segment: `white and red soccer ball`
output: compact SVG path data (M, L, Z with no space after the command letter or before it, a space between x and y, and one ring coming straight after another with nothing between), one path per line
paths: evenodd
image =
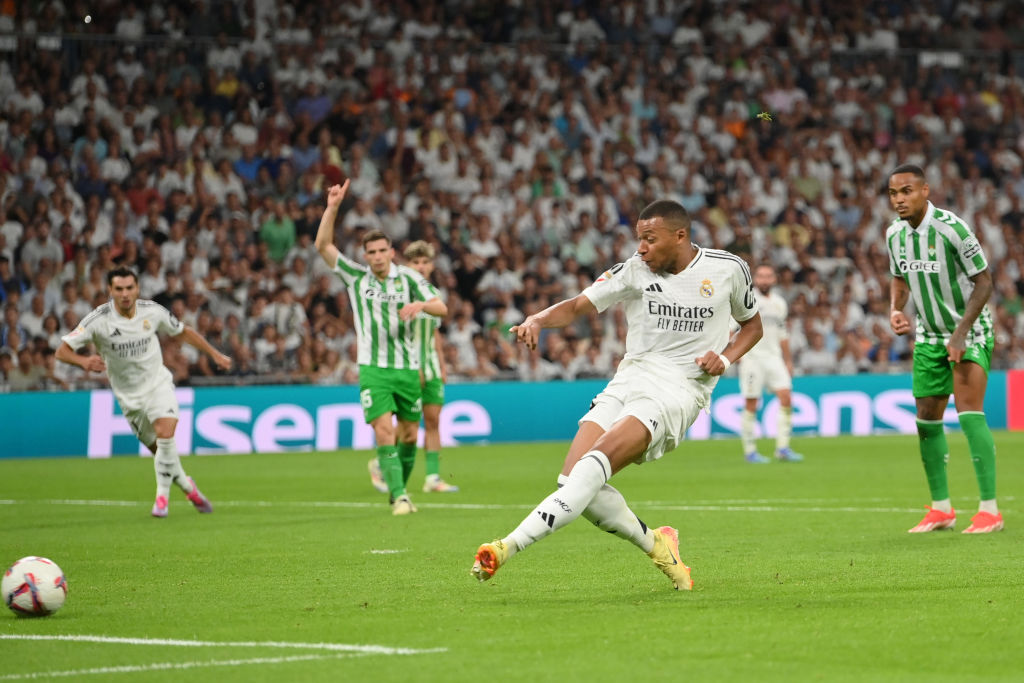
M0 584L0 592L6 605L19 616L45 616L53 614L63 606L67 595L67 582L61 569L57 564L45 557L29 556L18 560L6 571Z

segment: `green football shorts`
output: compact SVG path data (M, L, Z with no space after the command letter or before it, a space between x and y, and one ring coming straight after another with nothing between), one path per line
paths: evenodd
M915 398L931 396L949 396L953 391L953 363L948 360L948 352L944 345L919 343L914 346L912 392ZM962 361L972 361L982 366L987 373L989 372L993 347L993 340L989 339L983 344L977 344L966 347Z
M445 386L440 377L430 380L426 380L422 386L422 401L424 405L444 405L444 398Z
M419 371L410 369L379 368L372 366L361 365L359 370L360 400L366 422L370 423L385 413L394 413L401 420L419 422L422 412L422 404Z

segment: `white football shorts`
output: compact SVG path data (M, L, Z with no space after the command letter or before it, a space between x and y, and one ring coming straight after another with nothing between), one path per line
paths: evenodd
M770 391L788 390L792 388L792 379L781 356L771 356L765 357L744 355L740 360L738 371L740 390L743 398L760 398L766 388Z
M156 443L156 436L153 424L158 418L172 418L177 420L179 416L179 405L176 398L174 385L171 381L158 383L150 392L141 397L134 397L130 403L117 397L123 412L137 438L147 447Z
M625 416L633 416L646 426L652 437L647 449L637 461L648 462L659 458L671 451L684 439L686 431L694 422L702 409L710 405L710 391L707 386L695 380L666 381L665 375L658 376L636 365L620 365L620 369L606 387L594 400L590 409L578 422L593 422L606 431Z

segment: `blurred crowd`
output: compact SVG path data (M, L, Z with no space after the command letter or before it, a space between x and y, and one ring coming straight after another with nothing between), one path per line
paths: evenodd
M312 246L329 185L352 179L337 231L339 249L359 260L361 234L379 227L393 238L398 254L410 240L427 239L439 253L435 280L450 308L442 329L449 381L573 379L610 376L623 351L625 323L620 313L590 318L562 331L548 331L533 353L512 344L506 327L590 284L603 270L633 254L635 216L653 198L674 197L692 213L695 242L775 265L789 306L791 344L798 374L907 371L911 340L892 336L888 324L888 266L883 234L892 217L885 191L888 170L905 161L925 167L934 201L972 224L987 252L995 279L996 368L1024 367L1024 112L1023 81L1024 10L1013 2L804 0L442 1L349 0L345 2L105 0L0 1L0 391L86 389L105 381L54 361L54 348L88 311L107 300L105 273L116 264L137 268L142 296L160 302L236 360L230 375L223 375L190 347L166 342L165 361L178 383L309 382L332 384L358 381L348 297Z

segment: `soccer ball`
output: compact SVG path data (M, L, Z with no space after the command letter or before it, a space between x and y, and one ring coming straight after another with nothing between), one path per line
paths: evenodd
M63 573L57 564L46 558L34 556L28 556L17 561L7 570L0 584L0 592L6 605L18 615L29 616L46 616L54 613L60 609L65 601L67 593L67 583Z

